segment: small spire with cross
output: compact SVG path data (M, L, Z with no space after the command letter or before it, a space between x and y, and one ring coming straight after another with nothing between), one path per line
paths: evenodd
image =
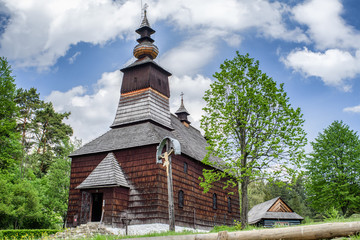
M180 95L181 97L181 104L179 108L175 113L183 124L188 127L191 122L188 120L187 116L190 115L184 106L183 98L184 94L182 91Z

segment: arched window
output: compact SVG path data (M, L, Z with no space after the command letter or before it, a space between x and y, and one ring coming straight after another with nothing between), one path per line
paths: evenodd
M217 195L215 192L213 195L213 209L217 209Z
M228 204L227 202L228 208L228 212L231 213L232 211L231 198L232 197L228 197Z
M183 208L184 204L184 193L181 189L178 193L178 204L179 208Z
M188 165L185 161L184 164L184 173L188 173Z

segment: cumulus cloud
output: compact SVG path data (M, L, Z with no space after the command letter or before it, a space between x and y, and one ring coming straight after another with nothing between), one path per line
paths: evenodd
M128 32L132 34L133 30L138 24L138 4L135 0L127 1L122 4L109 0L80 0L76 1L68 0L61 1L47 0L4 0L5 7L7 8L11 19L0 39L0 55L7 56L9 60L13 60L17 66L46 68L55 64L58 58L64 56L71 45L75 45L80 42L86 42L94 44L103 44L118 37L124 37Z
M358 106L348 107L344 108L343 111L346 112L360 113L360 105L356 105Z
M287 29L283 19L283 14L288 14L288 9L287 5L277 2L272 2L265 0L245 0L241 1L233 0L229 0L225 2L216 0L174 0L172 1L157 1L152 9L155 18L161 20L165 19L174 23L177 28L182 29L186 29L211 28L230 32L241 31L251 28L257 29L259 33L274 38L295 41L307 41L306 36L298 29L291 30Z
M108 130L114 119L118 102L120 95L120 88L122 77L122 73L118 70L113 72L103 73L101 79L98 80L97 83L89 88L82 86L75 87L65 92L54 91L44 100L53 102L55 110L60 112L71 111L71 115L67 121L74 129L74 135L83 140L83 144L99 136Z
M199 72L201 68L207 64L216 54L216 47L217 35L213 35L204 33L202 36L202 34L196 35L180 43L180 45L175 47L161 55L159 59L159 63L167 69L171 69L171 72L175 75L191 75Z
M302 4L300 4L293 8L292 12L294 16L294 19L308 27L308 31L307 32L318 48L322 50L330 48L360 48L360 33L352 26L347 24L341 16L343 12L343 7L340 0L312 0L310 1L306 1Z
M303 74L307 77L312 76L319 77L327 86L334 86L345 91L350 91L352 86L350 80L360 73L360 33L352 26L346 23L341 15L343 12L343 6L340 0L310 0L299 4L292 9L293 18L307 28L306 32L315 48L315 50L309 50L305 48L301 50L297 49L291 51L287 56L282 58L283 62L289 67Z
M65 56L71 46L83 42L94 44L104 44L117 38L134 38L135 34L133 30L138 26L140 8L138 0L115 1L109 0L80 0L76 1L68 0L59 1L51 0L3 0L6 9L10 19L0 39L0 55L6 56L15 63L17 67L30 67L47 68L53 66L60 57ZM199 56L204 53L213 57L214 47L218 43L216 39L222 39L232 46L238 46L241 41L240 33L253 27L260 35L272 38L299 42L307 40L306 36L298 29L287 29L282 16L288 14L289 8L284 4L262 0L246 0L242 1L232 0L224 2L216 0L176 0L172 1L162 0L148 0L151 9L148 13L150 22L165 21L175 29L180 29L188 34L189 38L179 45L188 55L193 56L197 51ZM205 43L204 47L193 46L189 43L189 39L199 39L199 33L193 30L200 28L206 30L213 35L208 43L204 42L210 38L206 37L199 43Z
M360 73L360 51L356 52L355 56L346 51L344 51L337 49L331 49L324 52L314 52L305 48L301 50L293 50L286 58L282 59L286 66L293 68L294 70L304 74L306 76L311 76L320 77L326 85L339 87L345 91L350 91L352 86L347 83L347 80L353 78Z
M77 52L72 56L68 59L69 64L73 64L76 59L76 58L82 53L78 51L79 52Z

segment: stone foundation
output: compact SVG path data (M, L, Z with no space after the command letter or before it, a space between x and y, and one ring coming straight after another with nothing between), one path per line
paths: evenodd
M62 232L60 232L44 239L79 239L96 236L97 235L125 235L126 233L125 228L113 228L110 226L104 225L97 222L92 222L85 224L83 224L75 228L69 228ZM152 224L132 225L128 226L128 235L142 235L150 233L161 232L165 232L169 230L169 226L170 225L166 224L156 223ZM206 232L209 230L201 229L195 229L177 226L175 228L176 232L188 231L201 232Z

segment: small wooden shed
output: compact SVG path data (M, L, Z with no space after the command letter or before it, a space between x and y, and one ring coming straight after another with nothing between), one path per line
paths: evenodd
M275 225L296 225L300 224L303 218L292 210L279 196L275 198L262 203L255 206L249 211L248 216L248 223L254 225L266 227L272 227Z

